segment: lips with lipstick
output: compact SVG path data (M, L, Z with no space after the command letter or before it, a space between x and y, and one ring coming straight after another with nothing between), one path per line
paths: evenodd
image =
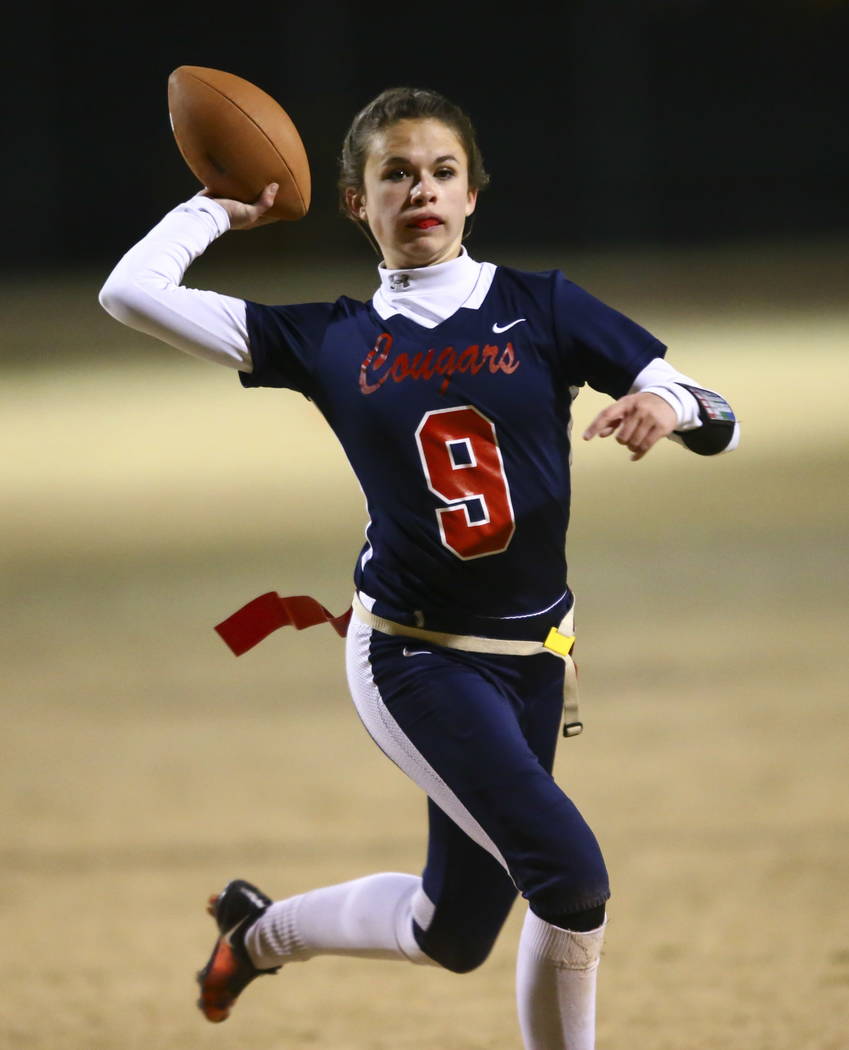
M421 229L429 229L435 226L441 225L441 221L434 217L424 217L413 222L408 225L414 228Z

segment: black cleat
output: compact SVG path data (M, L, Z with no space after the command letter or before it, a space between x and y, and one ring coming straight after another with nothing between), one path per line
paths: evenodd
M217 923L219 935L206 966L196 975L200 988L199 1009L210 1022L218 1023L226 1019L240 993L256 977L277 972L280 967L264 970L254 967L245 946L245 933L267 909L273 901L250 883L239 879L229 882L222 892L209 898L207 910Z

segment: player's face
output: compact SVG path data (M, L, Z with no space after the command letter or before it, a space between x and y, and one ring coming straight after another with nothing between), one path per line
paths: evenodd
M468 164L465 150L453 130L437 119L404 119L382 130L372 137L366 160L362 190L348 192L348 205L356 217L367 222L383 254L384 264L391 269L422 267L446 261L459 255L466 217L474 211L478 192L468 187Z

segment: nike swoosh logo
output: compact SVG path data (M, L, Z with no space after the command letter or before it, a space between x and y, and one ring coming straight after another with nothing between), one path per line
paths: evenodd
M410 657L418 655L432 655L432 652L427 650L411 650L406 647L403 650L403 657Z
M516 325L527 320L527 319L523 317L502 326L495 322L492 327L492 331L497 334L501 334Z
M225 942L228 946L233 947L232 937L247 920L248 916L244 916L228 930L221 934L221 940Z

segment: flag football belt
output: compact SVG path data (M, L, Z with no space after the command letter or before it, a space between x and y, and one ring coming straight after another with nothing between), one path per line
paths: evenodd
M282 596L275 592L267 592L249 602L214 628L236 657L244 654L277 629L288 626L301 630L327 622L342 638L346 635L352 614L360 622L382 633L413 638L441 646L470 652L525 656L548 652L560 657L564 663L564 736L571 737L582 733L583 725L579 719L577 670L571 653L574 645L574 603L557 627L551 627L544 641L511 640L453 634L405 625L376 615L367 609L355 593L350 609L336 616L311 596Z
M571 654L575 642L574 625L574 603L557 627L552 627L544 641L499 639L477 636L452 634L405 625L376 615L365 607L355 593L352 603L352 615L361 623L384 634L408 637L452 649L485 654L526 656L549 652L558 656L564 661L564 736L571 737L581 733L583 725L579 718L577 679L577 669Z

